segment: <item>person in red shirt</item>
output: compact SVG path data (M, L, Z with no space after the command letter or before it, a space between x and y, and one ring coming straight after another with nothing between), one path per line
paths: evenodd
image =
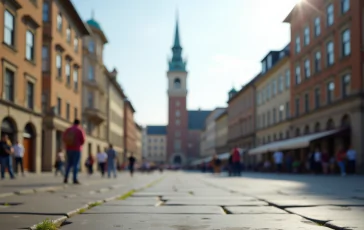
M346 166L345 168L346 153L344 149L340 149L340 150L336 155L336 160L340 170L341 175L344 176L346 175Z
M67 165L65 173L64 182L64 183L68 183L68 176L71 169L72 167L73 169L73 183L75 184L79 184L79 182L77 176L81 155L82 147L85 141L85 135L83 130L81 129L80 124L80 120L76 119L75 118L73 125L67 129L66 130L63 134L63 140L66 151L67 157Z
M240 152L238 146L235 146L232 151L232 155L233 171L233 175L240 176Z

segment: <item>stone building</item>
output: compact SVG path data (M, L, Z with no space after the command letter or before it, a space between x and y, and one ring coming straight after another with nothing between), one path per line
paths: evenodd
M41 169L41 163L45 152L42 153L42 84L46 84L47 79L42 78L42 31L43 20L46 27L49 26L50 14L43 11L43 19L42 16L42 6L30 1L12 0L14 1L0 1L0 25L5 25L0 31L0 36L3 40L0 46L0 112L1 134L7 134L13 143L17 140L24 145L25 149L24 158L24 167L26 171L39 172ZM67 2L63 7L72 8L71 4ZM43 67L47 63L43 63Z
M146 160L156 163L165 163L167 159L167 155L166 126L147 126L146 129L146 149L147 151L144 156Z
M135 110L131 102L127 99L125 99L124 104L124 152L122 162L125 163L127 158L132 154L136 153L136 129L134 120L134 116Z
M43 171L51 171L54 167L56 152L63 147L62 134L64 130L70 126L75 118L81 118L82 106L82 91L83 61L82 63L83 54L82 50L83 44L82 38L91 34L90 30L86 27L70 0L61 0L47 1L43 1L43 6L37 6L37 14L42 15L43 23L43 30L39 30L39 33L44 32L35 38L43 38L42 52L37 54L37 57L42 57L42 96L43 128L42 134L43 140L41 146L43 146L42 151L42 167ZM27 5L26 9L34 7L35 6ZM35 25L33 21L28 25ZM39 74L38 72L33 74Z
M142 132L143 130L141 126L136 123L135 124L136 141L136 150L134 154L134 157L138 160L136 161L141 162L142 158L142 148L143 150L142 144L143 146L142 137Z
M216 137L215 152L218 154L222 154L230 151L230 150L227 144L228 136L228 116L227 109L225 109L220 115L216 117L215 122L216 123L215 128L215 139Z

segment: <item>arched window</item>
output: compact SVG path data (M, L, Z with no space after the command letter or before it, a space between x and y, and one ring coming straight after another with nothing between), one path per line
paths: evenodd
M321 130L320 125L320 124L318 121L315 125L315 132L320 132L320 128Z
M305 132L304 130L305 133L303 134L309 134L310 132L309 126L307 124L305 127Z
M329 130L336 128L335 127L334 121L331 119L329 119L326 124L326 129Z
M176 89L180 89L181 87L181 82L179 78L176 78L174 81L174 88Z

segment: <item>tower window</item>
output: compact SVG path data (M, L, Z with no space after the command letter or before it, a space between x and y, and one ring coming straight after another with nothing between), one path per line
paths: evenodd
M181 82L179 78L176 78L174 81L174 88L176 89L180 89L181 87Z

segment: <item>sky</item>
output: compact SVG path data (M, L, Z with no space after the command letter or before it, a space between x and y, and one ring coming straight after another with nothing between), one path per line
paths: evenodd
M94 19L99 22L109 41L104 50L104 63L110 71L115 67L118 71L118 80L136 110L135 119L140 125L167 125L168 112L167 81L166 72L168 67L167 62L171 56L176 20L176 15L178 10L180 38L183 49L183 56L187 59L188 81L188 93L187 106L189 110L212 110L217 107L227 107L227 93L233 86L238 90L260 72L261 68L260 60L271 50L281 50L290 42L290 36L289 25L282 22L299 0L126 0L72 0L82 19L87 20L91 18L94 11Z

